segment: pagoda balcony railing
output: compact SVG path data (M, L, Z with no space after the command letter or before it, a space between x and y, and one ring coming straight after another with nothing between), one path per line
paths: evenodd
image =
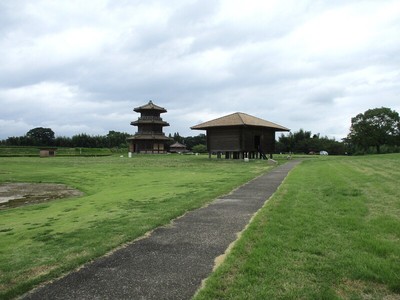
M165 133L158 131L139 131L135 133L135 135L138 134L143 135L141 134L146 135L151 135L155 134L157 135L161 135L165 136Z
M154 121L152 120L157 121L162 121L162 118L161 117L149 116L141 116L143 117L139 117L138 120L147 120Z

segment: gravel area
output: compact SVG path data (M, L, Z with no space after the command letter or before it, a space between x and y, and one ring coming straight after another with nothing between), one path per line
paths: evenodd
M2 183L0 186L0 209L4 209L26 205L35 204L63 198L82 196L83 194L81 191L74 189L63 184L43 183Z

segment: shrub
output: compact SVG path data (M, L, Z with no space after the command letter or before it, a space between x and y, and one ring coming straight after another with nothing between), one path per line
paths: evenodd
M198 144L198 145L193 146L192 151L196 153L205 153L207 152L207 148L206 146L202 144Z

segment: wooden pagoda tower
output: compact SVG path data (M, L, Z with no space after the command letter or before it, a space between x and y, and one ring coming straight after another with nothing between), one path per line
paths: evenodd
M163 121L159 114L168 112L165 108L155 105L151 100L148 103L140 107L134 108L134 111L141 114L137 121L132 121L130 124L138 127L138 131L131 137L127 138L129 145L129 152L134 153L150 153L157 154L166 153L166 149L165 145L171 140L163 133L163 126L169 126L169 123Z

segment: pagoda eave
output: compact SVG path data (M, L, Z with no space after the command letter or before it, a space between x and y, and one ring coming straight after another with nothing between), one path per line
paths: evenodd
M129 124L135 126L136 126L148 124L153 124L162 125L164 127L169 126L171 125L167 122L163 121L147 120L136 120L138 121L133 121Z
M133 136L127 138L127 140L153 140L166 141L170 141L171 139L165 136L161 135L151 135L141 134L137 134Z

